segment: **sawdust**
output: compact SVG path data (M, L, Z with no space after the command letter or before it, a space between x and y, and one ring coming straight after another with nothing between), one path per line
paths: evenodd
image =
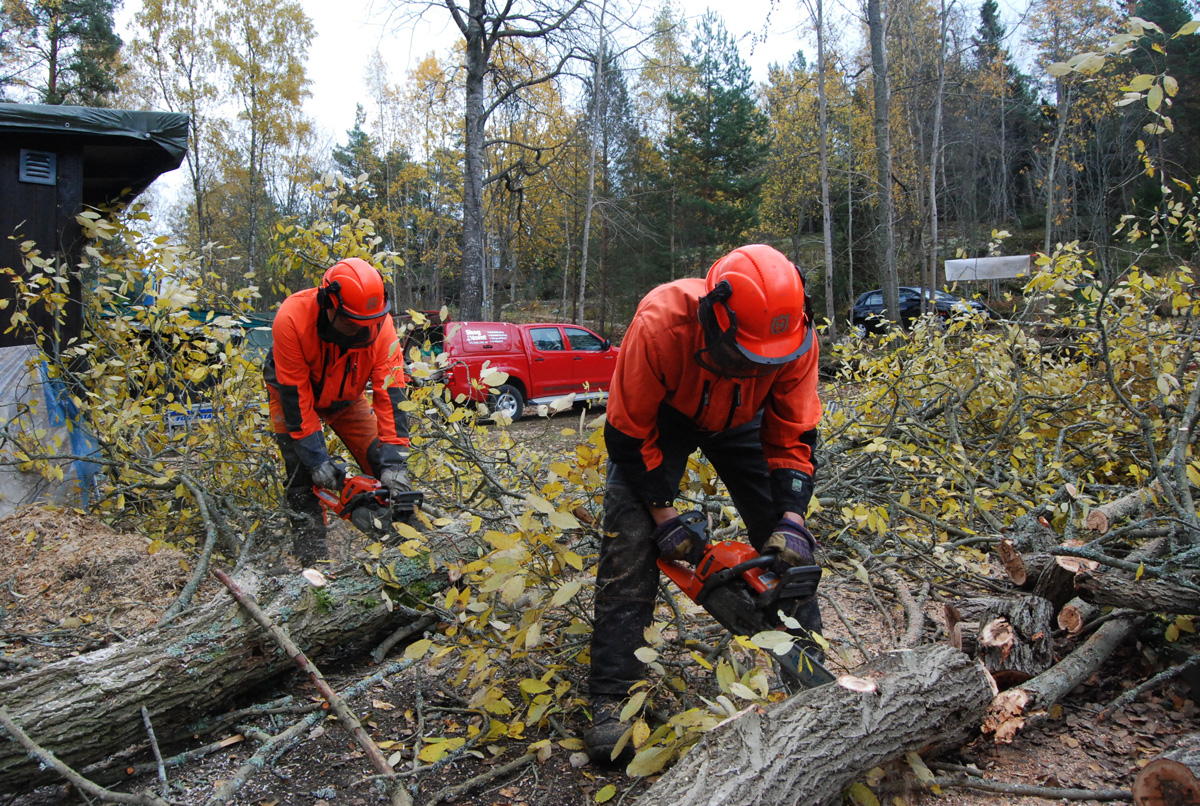
M137 534L118 532L96 518L68 509L52 509L33 506L24 508L0 521L0 651L14 657L46 661L129 637L153 626L187 581L189 570L185 554L168 549L149 554L150 539Z

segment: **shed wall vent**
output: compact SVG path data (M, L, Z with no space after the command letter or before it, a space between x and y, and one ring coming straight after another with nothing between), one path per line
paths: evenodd
M48 185L56 185L56 153L21 149L19 159L19 182Z

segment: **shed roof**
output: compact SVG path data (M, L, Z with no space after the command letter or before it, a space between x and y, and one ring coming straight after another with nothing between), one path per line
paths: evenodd
M83 203L94 206L116 200L127 189L136 196L160 175L179 167L186 153L189 116L181 113L125 110L89 107L0 103L0 139L14 139L24 135L37 134L38 147L50 150L71 145L82 146L84 160Z

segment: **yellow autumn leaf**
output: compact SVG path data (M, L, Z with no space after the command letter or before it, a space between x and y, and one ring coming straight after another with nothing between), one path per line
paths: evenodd
M617 790L616 785L608 784L598 791L595 797L595 803L604 803L610 800L615 796Z

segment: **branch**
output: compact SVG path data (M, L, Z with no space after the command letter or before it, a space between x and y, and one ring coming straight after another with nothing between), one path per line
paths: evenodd
M150 793L130 794L116 792L103 788L84 777L33 741L11 718L4 707L0 705L0 723L14 740L25 748L30 757L41 765L51 768L81 791L107 802L145 806L168 806L165 801Z

